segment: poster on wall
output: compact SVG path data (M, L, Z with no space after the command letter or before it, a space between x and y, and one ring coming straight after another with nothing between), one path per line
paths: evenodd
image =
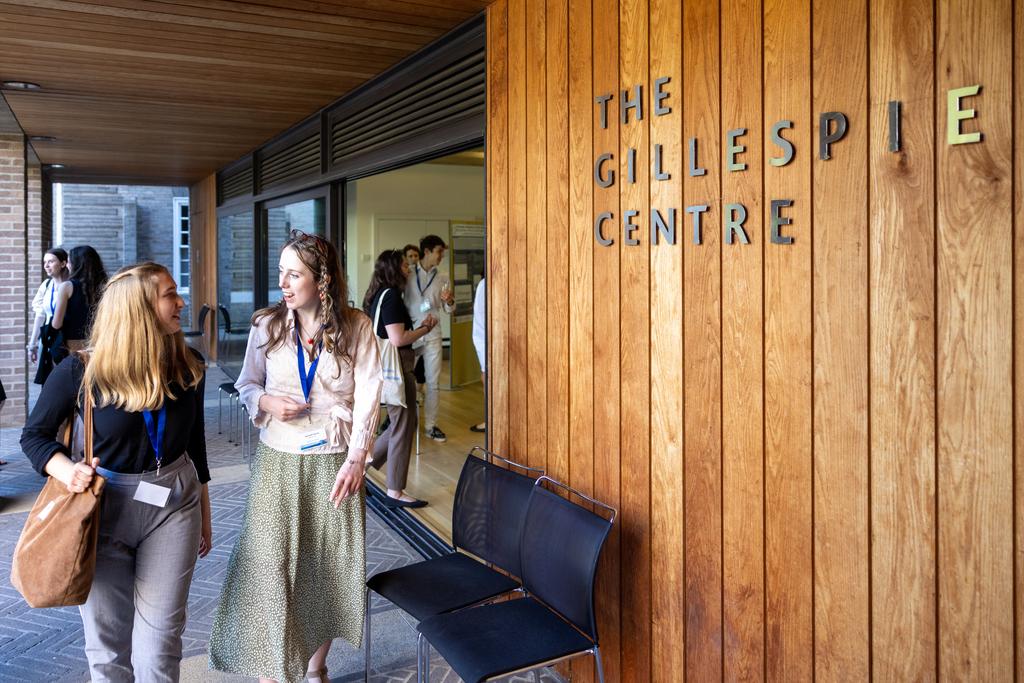
M480 222L452 221L450 225L451 244L450 249L451 278L456 307L453 319L454 323L471 322L473 311L473 299L476 288L483 276L485 265L485 225Z

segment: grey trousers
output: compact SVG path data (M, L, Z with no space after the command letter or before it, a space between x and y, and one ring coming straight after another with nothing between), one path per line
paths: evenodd
M416 396L416 384L413 370L415 363L415 355L411 349L399 349L403 370L406 407L386 405L390 423L386 430L376 439L371 464L375 469L380 469L387 462L387 488L393 490L403 490L406 484L412 444L418 427Z
M92 681L163 683L178 681L182 651L181 637L185 626L187 599L198 550L201 531L201 487L194 467L186 455L161 470L159 478L152 473L134 475L116 473L100 468L96 470L108 479L101 501L100 533L95 577L87 602L80 608L84 629L85 645ZM135 491L142 480L172 488L167 504L162 508L134 500Z

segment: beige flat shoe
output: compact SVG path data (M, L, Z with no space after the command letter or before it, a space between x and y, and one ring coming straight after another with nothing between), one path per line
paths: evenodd
M306 672L305 676L308 681L314 681L317 683L330 683L330 680L328 676L328 669L325 667L318 670Z

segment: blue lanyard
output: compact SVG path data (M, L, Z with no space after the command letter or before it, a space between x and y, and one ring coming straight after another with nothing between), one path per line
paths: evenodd
M51 278L50 283L50 306L51 318L55 313L55 304L54 302L55 286L54 282Z
M307 372L305 366L304 350L297 330L296 332L297 362L300 383L306 403L309 403L309 399L314 379L319 361L323 343L321 342L319 346L317 355L311 362L308 373Z
M438 269L435 267L434 271L425 288L421 285L420 280L419 274L421 269L417 264L416 269L416 274L417 284L421 297L423 297L425 291L429 289L432 283L437 275Z
M146 410L143 413L148 435L156 457L157 469L157 475L159 475L162 459L163 444L166 422L166 405L159 410L157 419L154 422L153 411Z

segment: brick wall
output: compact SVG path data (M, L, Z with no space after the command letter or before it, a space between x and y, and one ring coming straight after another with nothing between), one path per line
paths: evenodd
M44 243L42 223L42 177L41 166L30 163L26 169L26 176L28 203L27 208L28 228L27 237L29 285L27 289L28 303L31 303L31 298L35 293L36 287L44 275L42 267L42 257L44 252L49 246Z
M23 424L27 414L26 295L28 245L26 239L26 202L27 198L24 137L20 135L0 135L0 244L4 245L0 253L0 349L0 376L7 394L7 402L0 414L0 426L18 426Z

